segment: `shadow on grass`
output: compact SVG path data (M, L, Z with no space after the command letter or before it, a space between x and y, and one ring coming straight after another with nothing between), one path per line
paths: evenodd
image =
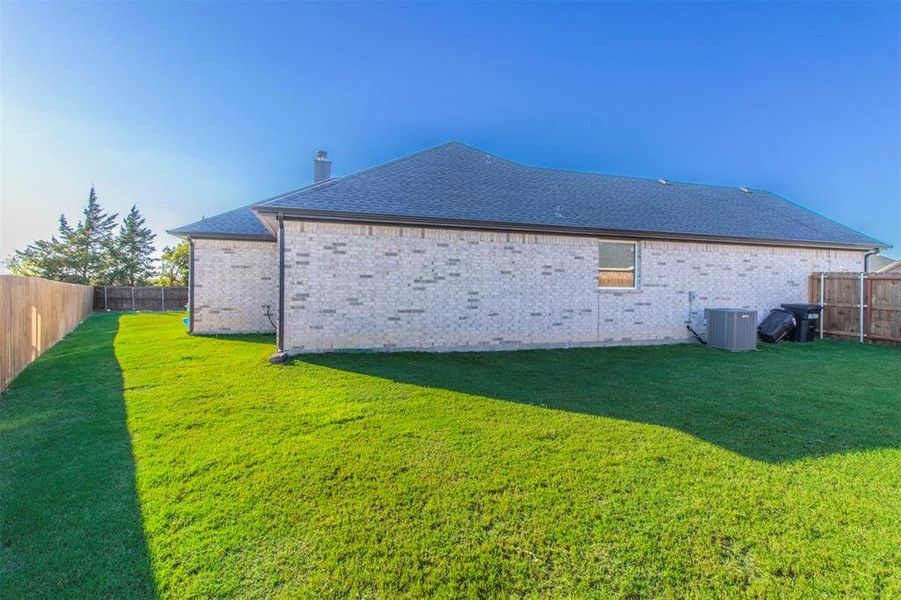
M374 354L345 353L301 356L293 360L430 388L439 388L488 398L673 428L753 459L773 463L872 448L901 446L901 349L840 342L814 344L767 346L757 352L737 354L707 349L696 345L442 354L422 353Z
M0 597L149 598L156 595L135 484L135 469L126 418L122 375L113 348L119 320L118 314L95 314L21 374L0 401L0 434L2 438L0 512L2 516L2 546L0 550Z

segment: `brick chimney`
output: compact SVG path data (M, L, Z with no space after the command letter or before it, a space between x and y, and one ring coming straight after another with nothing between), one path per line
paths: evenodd
M314 162L313 177L313 183L316 184L331 178L331 162L328 158L328 153L324 150L317 150Z

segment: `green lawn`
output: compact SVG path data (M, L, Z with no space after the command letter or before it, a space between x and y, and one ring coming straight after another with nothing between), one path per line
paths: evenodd
M333 354L301 357L285 365L268 365L272 337L203 338L185 336L179 315L95 315L23 373L0 401L0 597L308 596L736 596L900 596L901 588L901 349L844 342L766 346L756 353L733 354L689 346L455 354Z

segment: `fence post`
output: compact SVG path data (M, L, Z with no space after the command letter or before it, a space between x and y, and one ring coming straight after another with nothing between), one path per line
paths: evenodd
M862 271L859 275L859 339L860 343L864 343L864 274Z
M104 285L104 310L106 311L110 310L108 308L108 306L107 287L108 286Z
M131 288L131 292L133 307L133 312L136 312L135 293L135 288L133 285Z
M819 339L822 340L824 336L824 324L826 308L825 307L825 272L820 272L820 287L819 291L821 311L820 310L819 327Z
M162 286L160 287L161 291L161 309L164 313L166 309L165 306L165 288L166 287Z
M865 276L864 294L865 298L865 309L864 328L865 336L869 337L872 333L873 312L872 308L873 292L873 287L874 281L868 272Z

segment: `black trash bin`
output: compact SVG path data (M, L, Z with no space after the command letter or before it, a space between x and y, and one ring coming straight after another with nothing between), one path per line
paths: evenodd
M796 327L797 323L797 319L792 312L781 309L773 309L770 313L758 327L758 335L764 341L772 343L777 343L783 339L791 339L787 338Z
M782 304L781 307L793 313L798 322L789 339L796 342L807 342L814 341L817 337L817 328L822 309L822 306L815 304L797 304Z

